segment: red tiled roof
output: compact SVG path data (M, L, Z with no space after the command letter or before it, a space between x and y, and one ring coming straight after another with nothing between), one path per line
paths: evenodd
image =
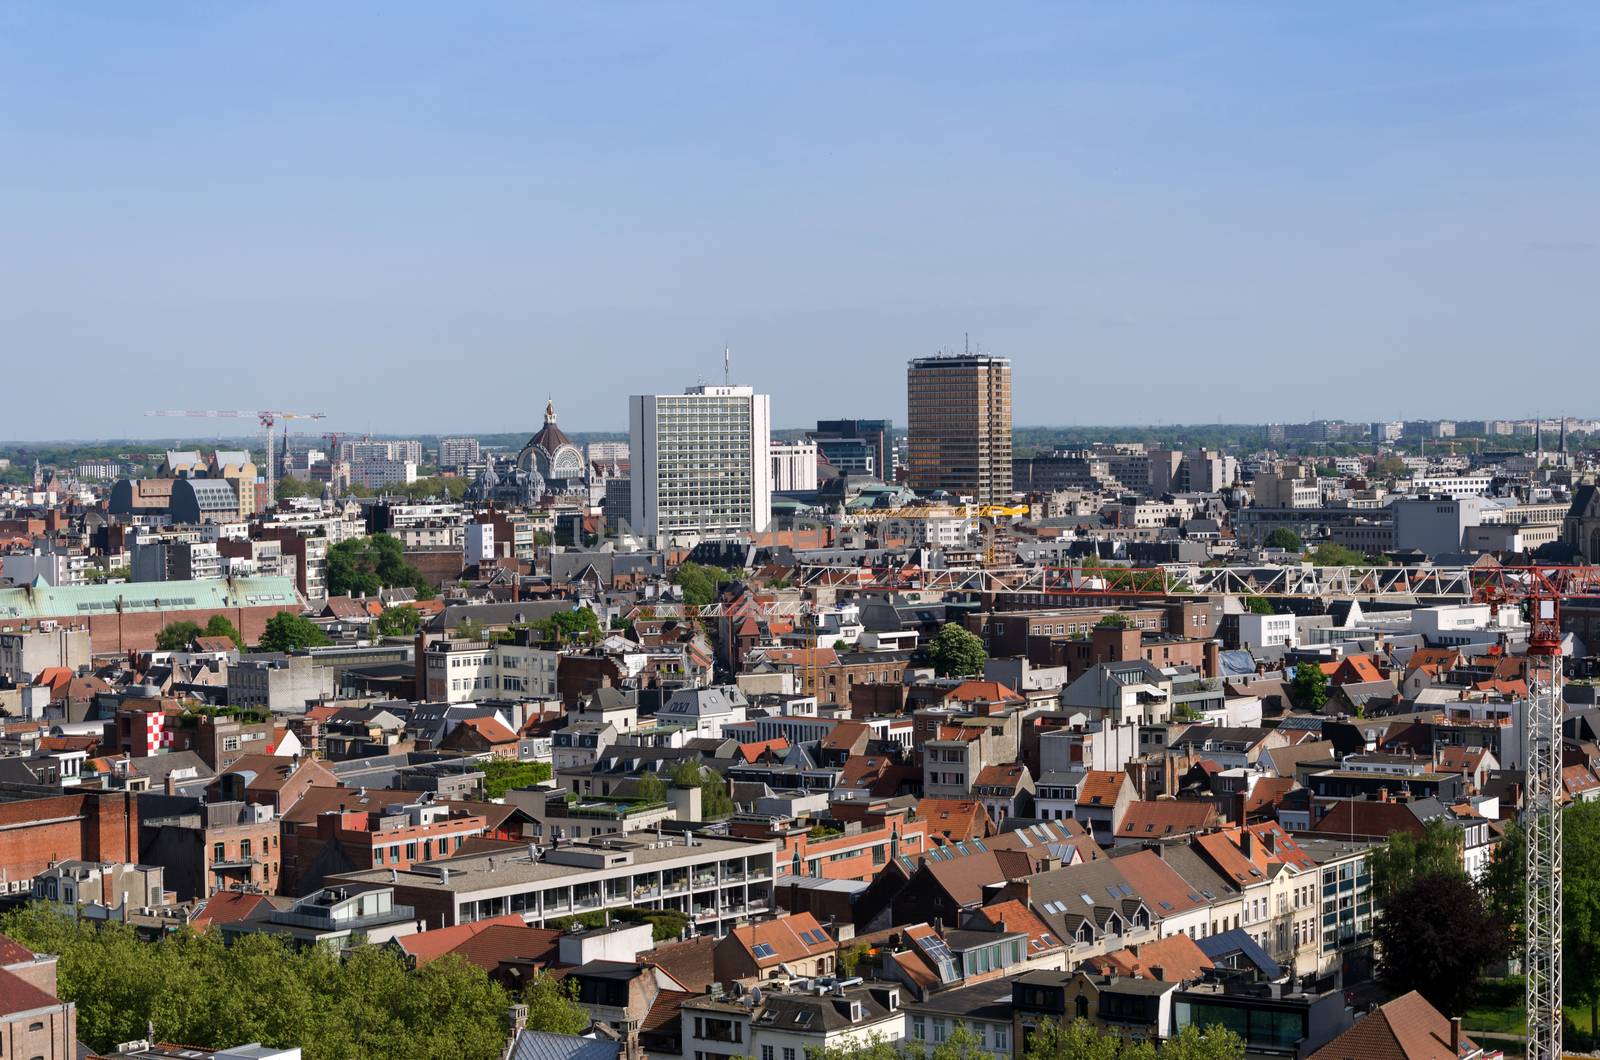
M62 1005L61 1001L11 972L0 970L0 1016L4 1016Z
M1057 949L1065 948L1063 942L1054 936L1049 926L1028 908L1026 904L1018 900L1011 899L980 908L975 913L975 920L998 928L1003 921L1006 931L1023 931L1028 937L1028 957L1037 957Z
M917 816L928 822L930 832L936 832L957 840L986 837L992 831L991 822L982 804L974 800L923 798L917 804Z
M1204 830L1219 823L1219 815L1214 803L1189 800L1136 800L1128 804L1122 824L1116 834L1121 837L1157 838Z
M190 922L198 931L211 924L232 924L249 919L262 907L272 905L265 895L239 891L220 891L207 898L203 906Z
M493 717L473 717L462 719L461 724L469 727L491 744L501 744L514 742L518 739L517 735Z
M812 914L802 912L734 929L730 933L743 947L759 968L766 968L787 962L832 952L836 944ZM770 947L772 951L764 956L756 954L756 949L764 945Z
M1478 1046L1464 1034L1459 1038L1459 1050L1450 1048L1451 1022L1418 993L1413 991L1380 1006L1377 1011L1359 1020L1349 1029L1309 1056L1308 1060L1453 1060L1476 1051Z
M35 955L34 951L3 934L0 934L0 966L34 961Z
M1078 788L1077 806L1103 806L1110 807L1115 805L1123 785L1128 780L1127 773L1114 771L1088 770Z
M946 699L964 703L977 702L1020 702L1024 700L1017 692L1000 682L970 679L957 686L947 694Z
M1199 978L1204 971L1214 967L1214 963L1187 934L1177 933L1143 945L1125 948L1097 958L1090 958L1087 963L1100 970L1110 970L1121 975L1165 982L1184 982Z
M454 950L472 937L496 925L525 926L525 922L521 914L508 914L470 923L435 929L397 938L395 942L419 967Z

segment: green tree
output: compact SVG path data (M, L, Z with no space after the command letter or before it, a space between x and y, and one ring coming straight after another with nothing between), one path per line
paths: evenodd
M470 617L464 617L458 621L453 631L453 636L457 639L470 641L486 640L486 630L484 624Z
M1236 1033L1221 1025L1210 1025L1203 1031L1191 1024L1163 1041L1157 1051L1158 1060L1242 1060L1245 1053L1245 1041Z
M1380 907L1419 877L1442 875L1466 875L1461 860L1462 832L1443 819L1435 819L1426 824L1420 837L1404 832L1392 833L1385 843L1371 849L1367 857L1372 879L1373 900Z
M1298 553L1303 550L1303 543L1301 537L1294 531L1286 527L1280 527L1272 530L1265 538L1263 543L1266 548L1282 549L1286 551Z
M528 1009L528 1029L557 1034L578 1035L588 1030L591 1021L587 1011L577 1001L577 980L537 973L523 989L522 1000Z
M1064 1024L1046 1019L1027 1037L1025 1060L1119 1060L1121 1049L1118 1038L1102 1034L1085 1019L1076 1019Z
M209 618L202 635L209 637L227 637L239 648L244 648L244 639L241 632L237 628L225 615L217 614Z
M601 629L598 617L592 609L585 607L566 611L558 612L543 619L530 623L531 627L539 630L546 641L566 644L574 641L592 643L600 639Z
M1119 612L1112 612L1102 616L1096 623L1096 628L1117 629L1129 628L1130 620L1126 614Z
M420 599L431 599L437 592L418 569L405 560L402 543L391 535L379 533L365 537L347 539L328 547L325 578L330 595L375 595L385 588L413 588Z
M1525 911L1526 848L1524 830L1517 820L1508 821L1504 837L1495 845L1479 885L1489 910L1506 928L1506 957L1512 957L1522 952ZM1594 866L1592 871L1600 871L1600 866Z
M259 644L261 650L271 652L295 652L311 647L328 645L332 642L313 621L283 610L268 620Z
M685 760L676 764L671 771L671 782L674 786L682 788L697 787L703 783L703 769L697 762Z
M708 821L718 820L731 816L735 808L725 780L721 773L716 769L706 768L700 784L702 819Z
M982 640L957 623L945 623L928 644L928 657L937 674L942 677L970 677L982 674L987 655Z
M422 617L419 611L412 605L401 605L386 608L373 623L374 632L379 636L412 636L420 629Z
M1357 566L1367 563L1367 557L1362 553L1331 542L1323 542L1311 550L1310 557L1313 565L1326 567L1339 566Z
M195 622L186 620L169 623L158 632L156 639L156 649L162 651L183 651L191 645L194 639L202 633L201 627Z
M1577 803L1563 813L1563 982L1567 997L1589 1007L1591 1028L1599 1026L1600 1012L1600 803Z
M657 772L645 771L640 775L636 784L636 794L641 801L648 803L661 803L666 801L667 795L666 786Z
M1302 663L1296 666L1290 685L1291 697L1302 710L1318 711L1325 705L1328 695L1329 678L1315 663Z
M1503 926L1493 917L1481 896L1464 874L1419 875L1391 896L1378 915L1373 934L1379 954L1378 977L1384 986L1398 994L1416 989L1445 1015L1462 1015L1473 998L1487 966L1504 952Z
M1270 600L1263 596L1252 595L1245 598L1245 605L1248 612L1252 614L1269 616L1277 614L1276 609Z
M837 1046L825 1047L807 1046L805 1050L805 1060L926 1060L925 1048L919 1042L891 1041L875 1032L867 1041Z
M732 575L720 568L685 562L674 571L672 581L682 590L685 603L697 606L705 606L716 602L721 586L732 580Z
M316 498L321 496L323 488L322 482L285 476L276 480L274 488L274 501L281 502L295 498Z

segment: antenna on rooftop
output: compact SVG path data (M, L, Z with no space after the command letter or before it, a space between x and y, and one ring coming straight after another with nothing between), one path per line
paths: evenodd
M731 385L731 349L725 344L724 353L724 380L725 386Z

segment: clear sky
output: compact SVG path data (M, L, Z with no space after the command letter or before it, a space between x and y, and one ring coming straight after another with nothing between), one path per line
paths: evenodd
M625 428L626 396L719 379L725 342L738 380L771 392L778 427L835 415L904 416L904 361L964 342L1013 358L1018 424L1187 422L1600 413L1600 7L1592 3L962 3L217 3L0 3L0 434L0 439L170 434L179 425L143 417L145 408L272 407L327 411L331 428L387 432L531 430L553 394L567 430Z

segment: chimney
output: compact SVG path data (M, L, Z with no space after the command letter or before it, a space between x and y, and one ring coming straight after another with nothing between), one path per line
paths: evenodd
M1378 801L1381 803L1388 803L1390 800L1390 794L1387 787L1381 787L1378 792Z
M1221 677L1220 654L1221 646L1219 641L1214 639L1207 641L1205 648L1205 673L1210 678L1217 678Z
M1462 1019L1458 1016L1450 1018L1450 1035L1449 1044L1452 1055L1459 1055L1461 1043L1461 1033Z
M1275 854L1276 850L1276 833L1270 830L1263 833L1262 840L1264 846L1267 853L1271 854Z
M1254 857L1254 838L1252 833L1247 828L1241 831L1240 847L1245 858L1253 861Z

